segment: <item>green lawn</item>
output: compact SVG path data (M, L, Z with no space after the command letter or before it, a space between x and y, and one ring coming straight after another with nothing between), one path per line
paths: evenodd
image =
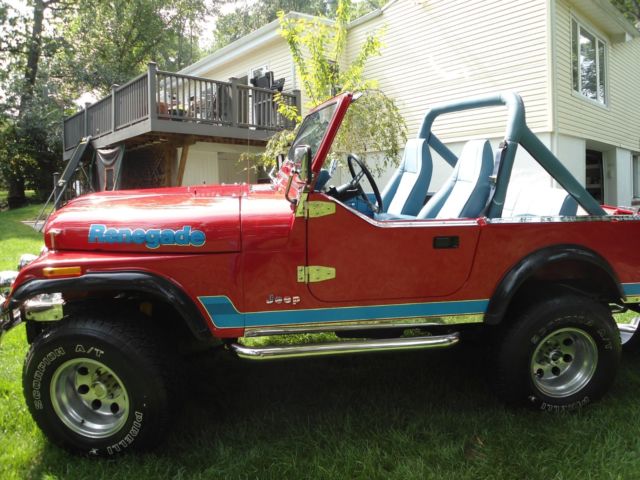
M503 407L492 394L485 379L492 374L490 363L480 351L468 347L447 351L362 356L255 364L232 359L222 353L195 361L188 374L188 402L175 413L174 428L159 449L151 453L126 456L114 461L73 457L49 444L31 421L23 400L20 383L21 362L27 348L22 327L7 334L0 349L0 479L176 479L253 478L464 479L640 479L640 356L624 356L620 375L610 394L598 403L576 414L551 415ZM13 268L21 251L38 251L38 236L17 223L17 219L34 215L34 207L0 214L0 269Z

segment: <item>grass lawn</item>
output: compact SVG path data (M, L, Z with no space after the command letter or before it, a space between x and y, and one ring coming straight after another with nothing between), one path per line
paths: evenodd
M493 395L485 379L492 374L490 364L478 350L464 346L448 351L388 354L255 364L236 360L222 353L195 361L188 374L189 400L175 415L175 423L165 443L152 453L126 456L117 460L98 460L71 456L49 444L30 419L22 395L20 381L22 359L27 347L22 326L7 334L0 348L0 479L212 479L219 478L424 479L627 479L640 478L640 356L624 356L618 381L602 401L580 412L555 415L505 408ZM18 219L35 215L37 209L29 207L15 212L0 212L0 269L14 268L20 252L39 250L39 236L19 224Z

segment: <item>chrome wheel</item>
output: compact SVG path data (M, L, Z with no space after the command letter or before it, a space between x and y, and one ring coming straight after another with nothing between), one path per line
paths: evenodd
M533 383L541 392L550 397L557 398L568 397L584 388L593 378L598 362L598 349L594 340L586 331L576 328L563 328L548 335L539 343L533 354L531 364L531 372Z
M97 439L111 436L120 430L128 419L129 404L128 395L123 383L120 379L110 368L98 361L84 358L77 358L68 361L58 367L53 376L50 387L52 405L54 410L62 422L75 433L85 437Z

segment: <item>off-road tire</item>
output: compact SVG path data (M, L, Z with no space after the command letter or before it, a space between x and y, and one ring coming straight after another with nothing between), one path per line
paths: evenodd
M498 395L509 404L525 404L535 409L556 412L580 408L602 397L612 384L618 368L621 350L619 332L607 307L588 298L572 294L564 294L529 306L505 328L494 351L497 355L495 384Z
M146 320L135 315L121 316L116 320L109 320L102 316L86 314L76 318L67 318L54 328L45 330L32 344L26 357L23 372L23 389L27 404L36 423L52 442L72 452L109 457L130 451L152 447L161 439L168 423L170 379L168 373L168 356L161 339L156 337Z

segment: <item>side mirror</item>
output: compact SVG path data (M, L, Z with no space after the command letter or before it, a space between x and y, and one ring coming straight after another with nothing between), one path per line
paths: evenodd
M298 204L296 199L288 197L294 175L296 172L299 178L306 184L310 182L312 174L311 165L311 147L304 145L296 147L293 153L293 169L290 174L288 184L285 193L285 198L294 205Z
M276 158L277 170L279 170L281 169L283 164L284 164L285 158L284 154L278 154Z
M295 167L298 171L300 179L307 183L311 180L312 173L311 166L311 147L304 145L300 145L295 148L294 153L294 163Z

